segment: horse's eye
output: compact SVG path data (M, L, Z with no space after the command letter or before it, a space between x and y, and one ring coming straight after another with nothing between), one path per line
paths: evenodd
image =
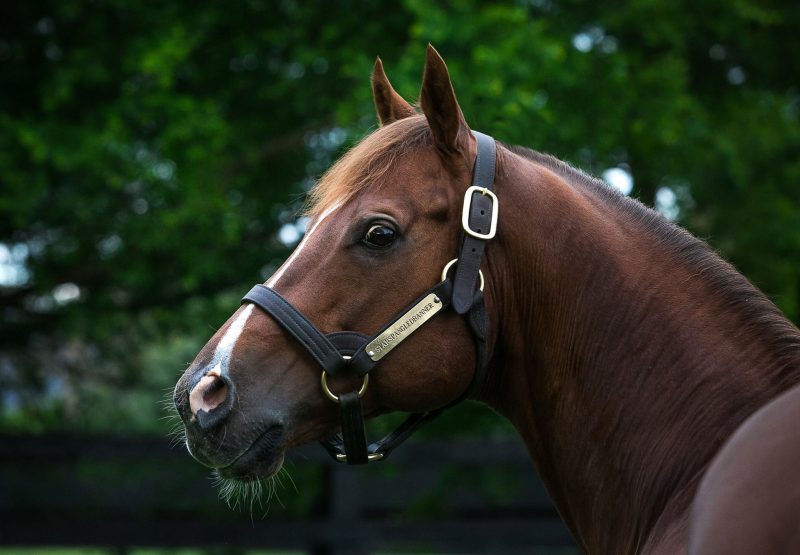
M364 237L363 242L367 245L374 248L385 248L392 244L396 237L396 233L395 230L385 225L377 224L371 226Z

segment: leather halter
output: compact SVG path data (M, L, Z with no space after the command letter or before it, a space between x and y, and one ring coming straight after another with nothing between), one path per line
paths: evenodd
M322 385L324 394L340 405L342 434L321 443L336 461L358 464L385 459L395 447L404 441L421 425L439 415L442 411L466 398L483 379L488 361L486 342L489 323L482 294L483 278L480 267L486 242L495 236L498 216L498 201L492 190L495 173L496 147L493 137L472 131L478 145L471 188L465 194L462 216L462 238L459 256L445 266L441 282L426 291L371 337L355 332L346 331L324 334L298 310L274 290L262 284L255 285L241 301L254 304L266 312L303 346L322 368ZM451 306L458 314L465 315L476 341L477 367L470 385L461 396L445 407L422 413L413 413L391 433L368 446L360 400L366 390L370 372L383 357L437 313ZM362 387L358 391L337 395L332 394L327 385L327 376L341 375L346 372L354 372L363 377ZM453 262L456 266L454 278L449 278L448 271ZM475 286L480 278L480 287Z

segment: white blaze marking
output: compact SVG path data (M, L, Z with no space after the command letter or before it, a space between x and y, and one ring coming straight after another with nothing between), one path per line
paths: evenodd
M247 320L253 311L254 305L249 303L229 327L217 345L210 365L213 369L208 373L213 373L222 374L227 372L233 349L245 326Z
M244 328L246 323L254 308L254 304L248 304L231 324L215 348L213 359L209 365L213 368L208 373L216 373L220 375L227 372L234 347ZM296 259L311 235L325 218L341 205L338 203L327 209L319 218L308 232L289 258L267 283L268 287L272 288L290 265Z
M288 268L296 259L312 234L327 216L337 209L342 203L336 203L321 214L319 218L305 235L300 243L293 252L289 258L270 279L267 283L267 287L273 288Z

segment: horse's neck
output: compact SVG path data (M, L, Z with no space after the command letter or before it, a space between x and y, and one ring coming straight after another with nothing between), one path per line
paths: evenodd
M501 200L501 234L488 252L490 309L497 321L494 365L484 398L513 422L523 436L562 515L587 549L613 553L638 550L652 533L686 510L699 476L723 441L748 414L800 377L800 335L760 294L730 269L731 279L768 310L760 318L772 321L770 329L760 331L727 296L718 299L714 281L667 237L662 237L585 185L571 185L547 169L514 158L496 189ZM774 356L773 334L783 332L786 336L780 357ZM681 231L662 228L687 240ZM709 253L713 264L725 264Z

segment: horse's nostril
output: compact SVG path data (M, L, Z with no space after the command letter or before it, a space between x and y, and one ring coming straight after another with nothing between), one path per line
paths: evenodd
M226 401L228 394L228 387L225 381L217 374L213 373L209 373L201 379L193 389L189 396L190 406L192 414L196 416L199 410L210 412Z

